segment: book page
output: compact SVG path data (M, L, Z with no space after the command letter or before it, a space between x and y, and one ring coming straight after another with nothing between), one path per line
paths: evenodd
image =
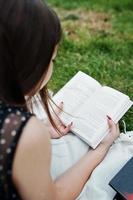
M133 101L129 100L128 100L126 104L125 102L125 106L122 106L121 110L120 108L120 112L116 112L115 116L114 117L114 122L117 123L128 110L133 104Z
M133 103L129 98L128 96L119 91L109 87L105 86L101 89L110 97L110 102L111 100L114 105L114 107L112 104L112 109L109 114L110 114L111 117L116 124L125 113L132 105Z
M103 135L108 128L107 119L106 115L108 115L115 121L114 117L116 116L116 113L120 113L121 109L125 107L125 105L129 103L129 97L126 95L114 89L105 86L100 89L93 94L90 99L83 104L82 107L79 108L76 113L77 118L73 119L75 127L74 126L73 131L78 133L83 137L84 137L93 143L93 142L97 142L98 139L103 138Z
M82 119L87 119L88 115L87 113L89 113L89 115L94 115L96 116L94 117L99 118L99 113L101 116L101 114L105 116L108 115L113 119L116 113L121 111L119 109L125 106L125 101L126 103L128 99L129 101L129 97L126 95L116 90L106 86L104 86L99 90L94 93L88 101L86 101L84 105L77 110L76 115L79 117L83 116L82 117ZM94 112L96 111L97 113ZM95 115L97 115L98 113L98 116Z
M53 98L54 102L56 102L57 106L62 100L64 102L64 106L63 111L64 111L61 116L62 119L67 123L72 120L73 116L75 116L75 113L77 109L79 109L80 106L86 102L95 91L101 88L101 85L97 81L86 74L80 71L61 89Z

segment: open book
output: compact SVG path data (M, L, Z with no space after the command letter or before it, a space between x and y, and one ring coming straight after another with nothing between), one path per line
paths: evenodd
M107 115L109 115L116 124L120 119L127 111L131 107L133 103L128 96L110 87L103 86L97 81L88 75L80 71L58 92L53 98L54 102L58 105L62 100L64 103L64 108L62 113L60 117L63 122L67 124L73 121L73 125L72 132L74 133L87 143L93 148L96 148L98 144L99 144L109 131L107 120Z

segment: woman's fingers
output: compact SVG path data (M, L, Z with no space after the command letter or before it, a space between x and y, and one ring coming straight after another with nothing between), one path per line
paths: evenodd
M63 110L63 101L59 103L61 104L58 105L58 107L56 107L54 113L53 114L55 123L58 124L59 123L63 124L63 123L59 116Z
M111 132L114 132L116 129L116 125L113 121L109 116L107 116L109 128Z
M117 132L118 136L120 133L119 124L118 122L116 126Z
M107 115L107 120L110 132L109 130L109 132L102 141L102 144L109 146L107 147L111 146L114 141L118 138L119 134L120 134L119 130L118 126L119 128L118 124L115 124L113 120L108 116Z
M73 122L70 123L70 124L66 126L62 125L60 128L60 132L64 135L68 133L71 129L73 125Z
M113 135L117 138L118 137L120 133L119 128L119 124L115 124L113 120L108 116L107 115L109 128L110 129L110 133Z
M56 108L54 114L53 112L54 116L53 114L54 117L54 121L56 125L62 136L68 134L66 133L70 132L71 129L73 124L72 121L69 125L65 126L65 125L59 117L59 116L63 110L63 102L60 102L59 106ZM57 133L58 133L56 130L54 131ZM54 134L54 139L55 137L55 132ZM60 133L58 136L60 137ZM57 136L56 137L57 139Z
M59 106L55 108L55 112L57 116L58 115L62 112L63 108L63 102L59 102L61 103L58 105Z
M55 108L53 114L52 112L53 119L56 125L59 126L63 124L63 123L59 116L61 113L63 109L63 102L60 102L59 106Z

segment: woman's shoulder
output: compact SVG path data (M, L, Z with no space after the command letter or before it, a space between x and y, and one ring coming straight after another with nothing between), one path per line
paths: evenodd
M0 135L2 138L0 141L1 142L3 151L8 147L12 148L11 154L8 156L8 160L12 163L12 166L7 166L11 168L12 174L12 180L21 195L21 190L26 189L33 185L33 181L36 182L36 177L38 177L38 173L42 172L42 168L47 171L50 167L50 136L48 131L46 125L30 113L23 110L23 109L12 107L2 105L0 109ZM45 174L45 178L46 176L48 174ZM31 187L31 188L33 192L33 188ZM6 151L5 153L4 155L6 155ZM9 159L10 156L10 160Z
M31 137L33 142L35 140L33 140L34 138L37 139L41 138L46 139L44 138L50 139L50 135L49 135L47 126L40 120L38 119L37 118L35 115L32 115L29 120L25 126L23 130L23 138L27 137L26 138L28 139L29 137L31 141Z
M15 140L17 147L15 147L15 152L16 150L15 154L17 154L16 152L21 152L21 151L25 152L25 149L30 149L30 148L34 150L33 148L38 145L38 149L44 148L41 150L43 151L45 146L46 148L48 144L49 146L50 137L47 126L33 114L20 107L10 106L6 104L2 104L1 102L0 107L0 132L3 132L5 137L10 138L9 136L12 135L13 137L13 143Z
M23 151L24 152L23 150L29 148L27 149L31 149L35 146L39 146L39 149L41 146L43 151L45 146L46 147L48 142L50 142L50 137L47 126L40 120L35 117L37 116L32 116L28 121L24 127L24 128L22 132L19 144L18 149Z
M12 178L15 185L18 191L23 198L26 198L23 195L28 195L28 193L32 194L35 189L36 182L36 178L40 178L40 186L41 188L41 183L42 181L44 186L47 183L43 182L47 180L47 174L44 172L49 173L50 165L50 155L51 151L50 142L50 136L48 132L47 127L39 120L34 116L30 118L30 119L24 128L16 150L16 152L13 164ZM41 181L41 179L40 174L44 174L44 176ZM27 191L27 194L25 193L22 191ZM27 188L29 188L28 192Z
M50 137L47 126L33 114L20 107L11 106L9 105L0 103L0 133L4 133L2 137L9 138L9 142L14 144L15 141L15 151L21 151L22 149L23 153L25 149L34 147L34 145L38 145L39 147L43 147L43 148L47 146L46 143L48 143L49 140L50 142Z

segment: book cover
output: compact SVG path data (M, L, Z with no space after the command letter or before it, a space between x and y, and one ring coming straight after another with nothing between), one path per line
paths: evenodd
M117 193L116 197L113 199L120 200L133 200L133 156L124 166L114 177L110 182L109 184Z

